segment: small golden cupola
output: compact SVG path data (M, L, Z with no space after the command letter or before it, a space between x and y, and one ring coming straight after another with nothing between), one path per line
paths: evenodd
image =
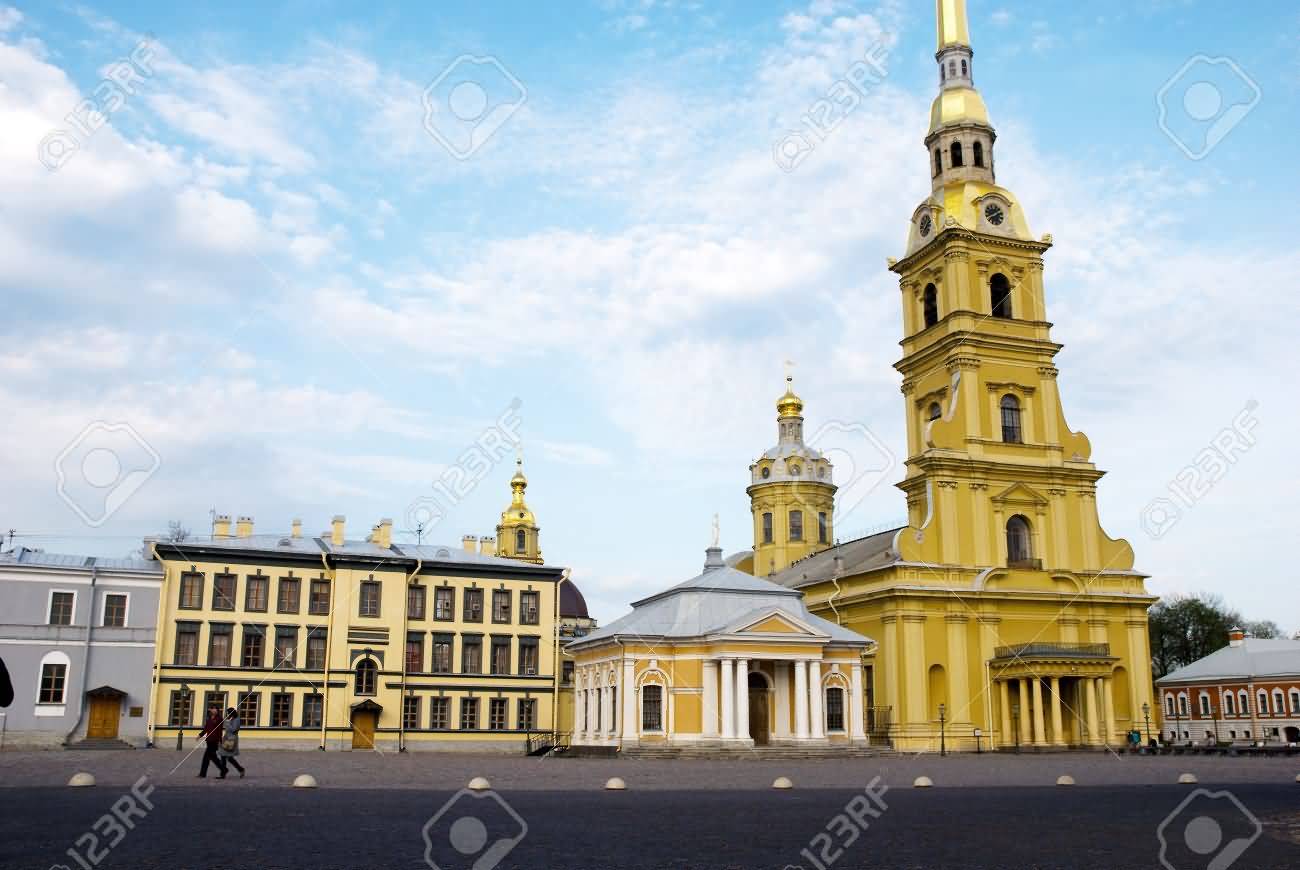
M524 500L528 482L522 467L522 455L516 460L516 470L510 481L512 494L510 505L501 513L501 520L496 528L498 556L541 564L543 560L539 543L539 530L533 513Z
M762 576L782 570L794 562L831 545L834 541L832 523L834 487L832 480L832 465L820 451L804 443L804 402L794 391L792 377L787 375L785 392L777 399L778 444L766 451L750 466L751 483L746 492L750 497L754 524L754 555L752 570L755 575Z

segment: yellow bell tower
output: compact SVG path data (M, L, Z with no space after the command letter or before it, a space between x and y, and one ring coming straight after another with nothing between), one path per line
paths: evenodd
M525 502L525 493L528 483L523 471L522 456L517 459L516 470L510 482L512 492L511 503L501 514L501 520L496 528L498 556L539 564L543 562L539 541L539 530L534 515Z
M750 466L751 484L746 491L750 497L754 526L754 555L751 573L762 576L779 572L798 560L829 547L833 541L833 499L836 487L832 484L832 464L817 450L806 445L803 439L803 401L793 392L792 377L787 376L787 390L777 401L778 443Z

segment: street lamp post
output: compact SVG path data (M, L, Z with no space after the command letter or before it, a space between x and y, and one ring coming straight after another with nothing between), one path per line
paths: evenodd
M1181 697L1175 697L1174 716L1175 720L1174 745L1178 744L1181 733Z
M941 757L946 756L946 737L945 733L946 713L946 704L940 703L938 708L940 725L941 747Z
M1213 743L1215 748L1217 748L1219 740L1219 734L1217 718L1217 712L1213 696L1209 700L1209 704L1213 725Z
M1012 705L1013 725L1013 730L1015 741L1015 753L1020 754L1020 706L1017 702Z
M1142 708L1144 715L1146 730L1146 737L1149 746L1151 740L1150 723L1150 713L1151 711L1149 703L1144 702Z

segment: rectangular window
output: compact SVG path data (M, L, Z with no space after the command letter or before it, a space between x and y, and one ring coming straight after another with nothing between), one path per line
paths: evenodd
M181 575L180 582L180 594L179 607L183 609L202 609L203 575L199 573L186 573Z
M209 711L215 708L224 719L226 708L226 693L217 691L208 691L204 693L203 716L205 722Z
M260 705L260 692L241 692L238 697L238 714L241 721L241 726L255 727L259 725Z
M826 512L818 512L818 539L819 543L828 543L828 520Z
M330 580L315 579L310 582L309 593L309 614L314 615L328 615L330 611Z
M241 667L248 668L259 668L264 667L265 629L261 626L251 626L245 625L243 629L241 656Z
M762 539L763 543L773 543L774 539L773 524L773 514L769 512L765 512L762 516Z
M271 698L271 704L270 727L291 727L292 713L293 695L288 693L272 693Z
M511 673L510 668L511 639L508 637L492 636L491 644L490 673L494 675L503 675Z
M489 730L505 730L507 718L507 699L501 698L490 699L489 710Z
M1203 717L1210 717L1210 710L1209 708L1210 700L1208 696L1202 695L1199 699L1200 715Z
M308 694L304 696L303 702L302 725L309 728L320 728L323 722L323 696L319 694Z
M324 670L326 658L327 640L327 632L325 628L317 627L308 628L304 668L308 670Z
M424 632L408 632L406 643L406 670L410 673L420 673L424 671Z
M408 598L407 605L409 618L413 620L420 620L425 619L427 599L427 588L423 586L414 585L408 587Z
M63 704L65 700L67 665L62 663L47 663L42 666L38 703L45 704Z
M462 640L462 661L461 672L468 674L482 674L482 641L481 636L463 635Z
M359 594L359 617L378 617L380 613L380 583L372 579L361 582Z
M300 580L295 578L281 578L278 585L277 612L284 614L295 614L299 612L300 606L300 593L301 587Z
M245 610L256 612L266 612L268 608L268 600L269 578L257 575L247 577L246 581L245 604Z
M73 617L75 593L71 592L56 592L51 593L49 608L49 616L48 625L71 625Z
M169 725L176 727L183 727L191 725L193 692L176 690L170 693L169 714Z
M431 672L443 674L452 672L452 647L453 641L451 635L434 635L432 653Z
M226 623L210 623L209 631L208 667L230 667L233 638L233 625Z
M471 588L464 591L463 619L467 622L483 622L483 589Z
M296 649L298 629L292 626L276 626L275 645L273 656L273 667L278 668L284 667L291 668L296 668Z
M539 651L537 638L520 637L519 642L519 674L524 675L535 675L539 673Z
M430 698L430 729L443 730L450 728L450 699L445 697Z
M435 590L435 610L434 619L442 621L454 621L454 590L450 587L440 587Z
M647 684L642 687L642 731L663 731L663 726L662 706L663 704L662 687L654 684Z
M572 685L573 683L575 668L575 663L571 660L562 661L562 684L567 685Z
M178 665L191 666L199 664L197 654L199 634L199 623L186 623L177 623L177 629L174 664Z
M420 714L421 698L412 696L403 696L402 713L402 717L403 727L409 730L420 728Z
M517 707L517 728L520 730L530 731L536 728L536 699L519 699Z
M214 574L212 609L228 611L235 609L236 584L237 580L235 575L227 573Z
M478 699L474 698L462 698L460 706L460 730L476 730L478 726L479 714Z
M793 542L801 542L803 539L803 520L802 511L798 510L789 511L789 540Z
M844 690L839 688L831 688L826 690L825 696L826 708L826 730L832 732L841 732L845 730L844 707Z
M509 590L494 590L492 597L492 623L507 624L511 621L511 594Z
M126 623L127 606L128 596L124 594L109 593L104 596L102 623L103 627L125 627Z
M520 595L520 620L522 624L535 625L539 624L540 616L540 594L535 591L522 591Z

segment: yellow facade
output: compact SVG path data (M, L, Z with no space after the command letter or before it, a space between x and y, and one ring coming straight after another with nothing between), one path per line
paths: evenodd
M1062 347L1050 338L1042 275L1050 238L1034 239L1015 196L996 184L993 169L994 132L974 85L964 2L939 2L940 95L926 140L934 192L913 214L906 258L890 263L899 280L903 310L902 373L908 444L905 480L908 526L811 556L773 578L805 591L810 608L879 641L868 689L868 704L889 711L891 740L900 750L938 749L942 731L948 748L1087 746L1122 743L1125 730L1141 725L1143 704L1153 705L1146 611L1152 601L1128 543L1108 537L1099 524L1095 489L1103 473L1091 462L1091 444L1066 424L1053 360Z
M554 727L557 589L562 570L445 547L392 545L390 521L382 521L364 541L345 539L342 517L319 538L290 535L253 535L251 519L232 536L220 517L213 541L155 544L164 571L155 662L152 740L168 744L181 728L194 735L211 692L222 706L243 706L245 745L336 749L461 748L523 749L528 732Z

